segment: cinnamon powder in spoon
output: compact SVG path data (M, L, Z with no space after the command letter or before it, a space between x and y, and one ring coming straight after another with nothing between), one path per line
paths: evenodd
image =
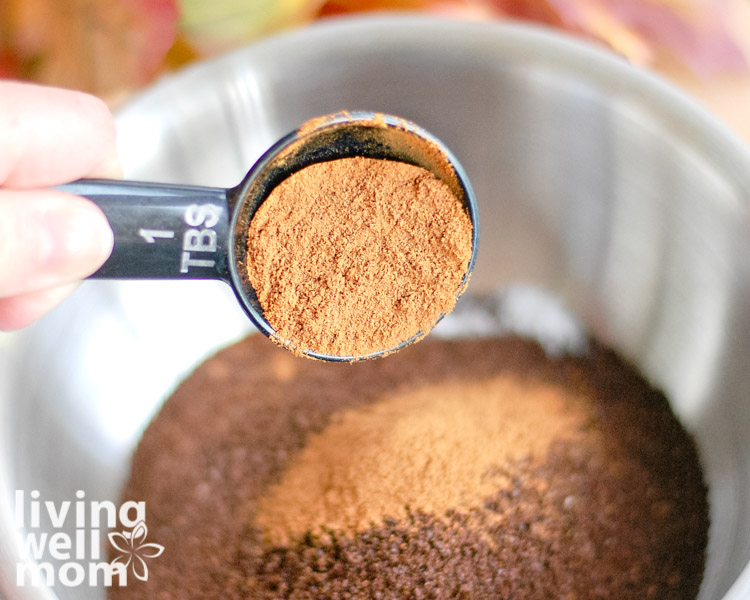
M461 202L440 179L421 167L395 161L355 157L314 164L295 173L278 185L261 205L250 223L248 235L248 274L266 318L284 344L294 351L358 357L393 348L434 326L440 315L451 311L461 290L472 252L472 223Z

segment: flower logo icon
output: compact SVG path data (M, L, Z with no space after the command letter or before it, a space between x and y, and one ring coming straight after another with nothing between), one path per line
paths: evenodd
M126 568L131 565L134 576L141 581L148 581L148 569L144 558L154 558L160 556L164 550L163 546L153 543L145 543L148 531L145 521L139 521L133 528L131 532L113 532L108 534L109 542L122 554L114 558L110 564L122 564Z

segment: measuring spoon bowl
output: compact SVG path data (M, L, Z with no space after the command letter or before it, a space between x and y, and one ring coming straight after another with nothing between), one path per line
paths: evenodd
M396 346L365 355L332 355L295 347L293 341L282 339L268 322L248 277L247 263L248 229L255 212L276 186L292 174L312 164L355 156L404 162L424 168L443 181L463 204L472 223L472 254L458 294L463 293L476 259L479 237L478 214L475 197L467 176L453 154L436 138L418 125L395 116L371 112L341 112L310 120L281 139L263 154L240 183L233 189L131 181L87 179L63 185L59 189L90 199L102 209L113 229L115 242L111 256L91 279L219 279L230 285L245 312L259 330L282 345L312 358L333 361L352 361L372 358L396 351L424 336L428 331L421 331Z

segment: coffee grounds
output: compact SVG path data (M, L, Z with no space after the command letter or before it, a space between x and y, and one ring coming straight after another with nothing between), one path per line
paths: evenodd
M248 231L248 275L267 320L276 332L280 342L299 353L309 351L338 356L361 356L392 349L421 332L426 334L442 315L451 311L461 290L472 252L472 224L466 211L447 185L423 168L401 162L355 157L314 164L295 173L275 187L252 219Z
M592 342L589 355L550 360L538 345L517 339L429 342L407 348L396 357L350 366L298 360L285 351L268 348L259 336L253 336L208 360L180 386L145 433L134 458L124 498L146 501L150 539L166 547L163 555L149 562L149 580L109 591L113 599L268 598L618 598L695 598L702 577L708 526L706 491L693 442L671 413L667 400L611 351ZM499 379L516 381L532 390L555 387L564 406L575 414L574 436L560 435L528 455L510 455L486 472L498 485L478 503L438 512L410 505L397 517L385 517L351 531L321 526L274 545L257 523L259 508L317 437L361 411L374 410L385 399L411 396L436 386L479 385Z

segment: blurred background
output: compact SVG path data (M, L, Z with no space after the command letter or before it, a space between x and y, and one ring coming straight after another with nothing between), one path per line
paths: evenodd
M0 77L28 80L89 91L105 99L113 109L163 74L203 58L214 56L282 30L303 26L315 20L353 13L384 11L425 11L454 18L480 20L515 19L563 30L609 47L634 63L661 73L710 109L750 144L750 0L0 0Z

